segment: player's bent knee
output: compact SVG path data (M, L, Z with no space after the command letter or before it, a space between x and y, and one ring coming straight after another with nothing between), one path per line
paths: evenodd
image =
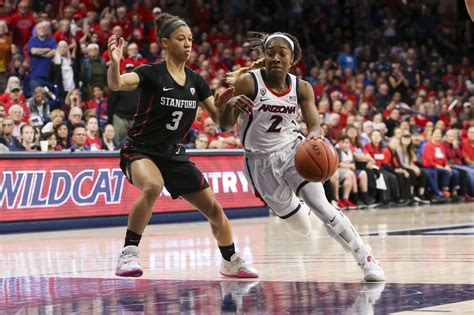
M203 211L205 215L210 221L215 222L224 220L225 216L224 210L223 209L221 205L215 200L214 200L212 204Z
M142 190L143 195L148 199L155 199L159 197L163 189L163 185L157 182L147 182L149 183L145 183Z
M302 205L298 211L293 215L287 218L283 219L289 226L292 230L294 232L300 236L305 237L309 237L312 231L311 223L309 213L310 209L306 206Z

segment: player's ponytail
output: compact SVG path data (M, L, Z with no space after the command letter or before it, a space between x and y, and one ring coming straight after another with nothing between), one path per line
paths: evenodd
M263 57L259 59L255 61L254 61L250 67L242 67L235 71L226 74L225 78L227 83L232 84L234 84L240 76L244 74L249 72L252 69L256 69L263 68L265 65L265 58Z

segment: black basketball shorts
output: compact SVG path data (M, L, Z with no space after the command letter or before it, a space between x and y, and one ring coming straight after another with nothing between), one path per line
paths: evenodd
M188 155L184 152L184 148L176 155L174 151L161 153L153 152L139 148L129 143L123 145L120 154L120 166L128 181L133 184L133 175L131 172L131 165L133 161L144 159L149 159L158 167L163 177L165 186L173 199L176 199L182 195L203 190L210 186L199 169L189 159Z

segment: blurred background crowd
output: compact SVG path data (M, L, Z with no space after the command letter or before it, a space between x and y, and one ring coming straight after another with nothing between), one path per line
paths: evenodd
M123 74L140 65L162 61L166 56L157 43L154 20L164 11L184 18L192 28L194 38L193 51L187 65L206 79L214 92L226 87L224 76L228 72L251 64L260 57L246 41L246 33L253 30L267 32L282 31L296 35L303 49L303 59L291 69L291 73L312 83L325 136L337 147L341 162L340 169L326 185L330 200L339 208L369 207L382 203L413 203L472 200L474 189L474 81L473 25L468 17L462 0L324 0L314 1L300 0L278 1L239 0L187 1L174 0L110 1L102 0L0 1L0 92L0 151L32 151L47 150L94 151L119 149L133 121L138 95L138 91L116 92L108 90L106 76L109 59L106 44L110 35L115 34L127 40L120 68ZM199 109L194 123L184 142L187 148L206 149L239 148L238 129L222 132L203 110ZM303 120L296 122L301 133L308 132Z

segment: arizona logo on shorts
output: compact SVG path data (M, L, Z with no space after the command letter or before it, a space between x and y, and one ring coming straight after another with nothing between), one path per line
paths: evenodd
M194 88L190 88L190 91L192 95L195 95L195 89Z

